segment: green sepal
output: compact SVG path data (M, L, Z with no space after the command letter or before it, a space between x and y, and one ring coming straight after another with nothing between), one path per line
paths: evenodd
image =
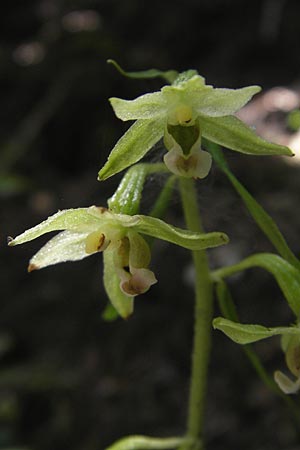
M166 82L171 84L178 76L178 72L174 70L162 71L155 69L150 69L143 71L136 71L130 72L126 71L120 67L120 66L116 61L112 59L108 59L106 63L112 64L117 70L120 74L128 78L137 79L144 79L163 78Z
M159 219L152 217L139 215L140 220L133 226L134 230L140 233L164 240L191 250L202 250L208 248L216 247L228 243L229 239L227 235L221 232L213 232L204 234L178 228L166 223Z
M89 228L93 227L93 223L97 227L99 227L99 217L96 216L90 213L91 209L87 208L78 208L76 209L71 209L60 211L50 217L41 223L27 230L15 238L16 239L9 240L8 245L11 246L22 244L37 238L42 235L53 231L66 230L78 232L85 232L85 225Z
M271 143L264 140L256 135L254 131L237 118L231 115L222 117L211 117L200 115L200 124L203 137L227 148L242 153L252 155L282 155L293 156L293 152L288 147Z
M155 92L142 95L132 100L126 100L115 97L111 97L109 100L116 116L123 121L145 119L153 119L165 116L168 110L167 105L165 101L161 92Z
M249 212L257 224L274 246L282 257L292 264L300 270L300 263L289 247L284 237L276 224L271 217L253 197L246 189L230 170L222 152L218 145L206 141L205 146L208 148L214 159L230 181L235 189L242 199Z
M223 278L252 267L260 267L268 271L274 276L286 299L290 307L298 319L300 315L300 271L284 259L277 255L269 253L259 253L261 254L256 254L245 259L238 264L220 269L212 272L212 278L218 282Z
M107 294L113 306L120 316L125 319L129 317L132 313L134 308L134 299L125 295L120 288L120 280L117 274L114 260L114 256L113 251L104 251L103 254L103 260L104 272L103 276L104 286Z
M137 120L118 141L109 156L107 161L103 167L99 172L98 179L100 181L104 180L123 170L137 162L162 138L164 131L164 121L160 118L155 120Z
M218 317L213 320L213 328L222 331L226 335L232 340L237 343L242 345L251 343L271 337L277 335L296 335L300 337L300 328L296 327L278 327L270 328L259 325L245 324L240 324L224 318Z

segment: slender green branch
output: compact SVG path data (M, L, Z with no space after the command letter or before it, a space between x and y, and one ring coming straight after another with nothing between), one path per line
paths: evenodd
M213 313L213 300L212 283L210 277L206 251L192 251L195 268L195 292L196 296L195 311L194 336L194 345L192 357L192 364L187 431L187 435L193 443L192 445L185 445L181 448L193 448L202 449L205 401L207 381L207 376L211 342L211 325ZM181 195L185 219L189 230L202 232L202 226L198 207L197 196L194 181L191 179L180 178L180 185Z

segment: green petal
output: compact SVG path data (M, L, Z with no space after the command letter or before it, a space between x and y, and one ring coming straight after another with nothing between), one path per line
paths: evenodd
M195 109L198 113L212 117L218 117L230 115L236 112L244 106L256 93L260 92L261 88L258 86L250 86L244 88L233 90L235 89L215 89L206 91L203 93L203 97L199 99L198 105L195 105Z
M28 269L30 271L37 270L52 265L63 262L80 260L88 256L85 250L85 239L88 233L76 233L68 231L64 231L54 237L36 253L30 261Z
M115 265L114 260L114 251L104 251L103 255L104 269L104 275L103 279L106 292L113 306L122 318L128 318L132 314L134 306L134 301L132 297L128 297L121 291L120 286L120 280L117 274Z
M160 118L155 120L137 120L120 139L111 152L106 163L100 171L98 178L100 180L104 180L117 173L125 169L141 159L161 138L164 132L164 121Z
M203 234L181 229L168 224L159 219L147 216L139 215L140 220L133 228L135 231L160 239L167 241L191 250L199 250L219 246L228 243L229 239L226 234L219 232L215 232Z
M297 327L284 327L268 328L260 325L244 324L237 323L227 319L220 317L213 320L213 328L221 331L225 334L231 339L235 342L239 344L248 344L277 335L296 335L300 336L300 329Z
M76 209L70 209L61 211L51 216L46 220L32 228L29 229L15 238L8 242L10 246L12 246L24 243L32 240L46 233L61 230L66 230L82 232L99 228L99 218L92 214L90 208L78 208Z
M161 92L155 92L153 93L145 94L133 100L125 100L113 97L109 99L115 113L118 118L124 121L130 120L145 119L152 119L164 116L167 112L167 106L165 102Z
M200 124L203 136L204 137L214 142L232 150L247 154L258 155L284 155L293 156L292 152L288 147L271 143L264 140L256 135L254 131L253 131L241 121L234 116L216 117L200 116Z
M150 262L151 258L151 254L150 249L147 243L143 237L138 233L134 231L129 231L127 234L130 243L129 258L129 267L140 268L147 268Z

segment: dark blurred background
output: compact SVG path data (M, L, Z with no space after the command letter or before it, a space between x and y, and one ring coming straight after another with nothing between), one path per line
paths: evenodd
M196 68L211 84L221 87L240 87L252 84L261 85L266 92L279 85L290 89L296 100L291 106L266 109L266 102L258 100L249 121L269 137L287 142L297 134L287 126L288 113L299 103L298 89L300 78L300 3L296 0L187 0L183 1L95 0L18 0L1 4L0 29L0 84L1 104L0 137L1 257L0 364L0 450L100 450L124 434L177 435L184 432L192 334L192 271L188 252L163 244L154 246L153 267L160 282L137 301L135 313L129 321L104 322L101 316L107 302L102 283L102 258L98 255L76 263L62 264L28 275L26 269L28 260L47 238L13 249L6 249L6 236L14 236L58 210L95 204L103 206L116 187L120 177L101 183L97 182L97 173L126 126L115 118L107 100L111 95L129 99L160 88L160 80L135 81L122 78L105 60L114 58L127 70ZM299 433L283 403L265 388L238 347L215 331L209 384L206 434L209 449L295 450L300 448ZM279 158L255 158L227 152L232 168L278 222L295 252L299 254L299 166ZM255 251L273 251L266 239L257 229L221 173L215 167L207 179L199 183L199 197L208 230L223 230L231 236L231 243L226 249L213 251L211 259L214 266L233 263ZM292 317L276 285L267 273L252 270L232 280L231 285L243 321L273 325L289 325ZM269 373L284 366L278 339L256 345ZM167 220L183 226L178 196L175 191ZM163 180L154 178L147 181L145 212L153 200ZM149 157L157 160L163 148L159 146Z

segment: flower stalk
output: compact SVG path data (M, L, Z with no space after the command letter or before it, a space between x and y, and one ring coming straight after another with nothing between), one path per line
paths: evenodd
M187 437L191 438L179 448L181 450L196 449L203 450L203 435L205 403L207 380L207 376L211 344L211 325L213 314L213 293L206 251L204 250L192 252L195 269L195 284L194 337L190 386L187 428ZM181 196L186 224L189 229L195 231L202 232L202 225L198 206L197 197L194 181L193 179L180 178L180 185Z

